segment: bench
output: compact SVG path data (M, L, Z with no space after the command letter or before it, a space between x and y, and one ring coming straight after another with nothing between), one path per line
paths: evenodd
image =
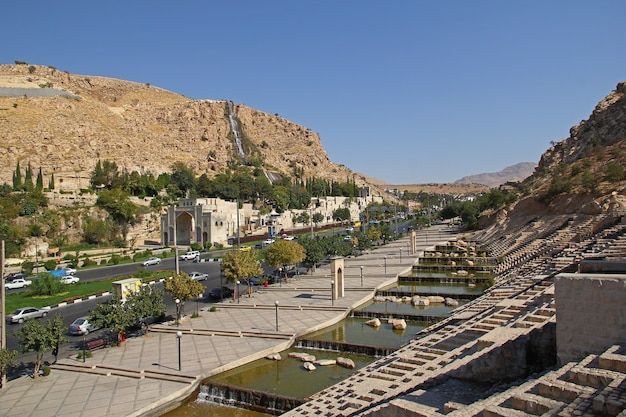
M106 343L104 339L100 338L99 339L95 339L87 342L86 344L86 348L91 351L92 350L94 350L106 347Z

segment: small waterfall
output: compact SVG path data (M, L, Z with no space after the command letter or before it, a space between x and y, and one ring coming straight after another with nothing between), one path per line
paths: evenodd
M296 348L300 348L318 350L324 350L340 352L345 352L359 354L364 354L369 356L378 357L386 356L396 351L398 348L363 345L338 342L320 340L304 339L298 339L295 346Z
M280 415L304 403L308 399L295 398L236 386L212 381L202 385L197 398L197 402L207 402L236 407L273 415Z
M245 154L242 145L241 136L239 130L238 123L235 117L234 110L234 106L232 101L228 101L229 114L229 118L231 126L231 131L232 129L235 139L235 141L239 155L243 159L245 158Z

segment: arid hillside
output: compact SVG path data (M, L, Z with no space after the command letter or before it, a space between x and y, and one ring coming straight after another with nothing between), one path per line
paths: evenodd
M366 183L361 176L330 160L321 144L319 135L311 130L280 117L228 101L193 100L151 85L95 76L71 74L51 67L21 64L17 65L0 65L0 131L3 139L0 148L0 181L10 183L18 160L23 168L29 163L35 173L41 168L45 185L53 173L57 189L72 190L89 186L89 176L98 159L114 161L122 171L159 174L168 171L175 162L183 162L197 174L216 174L233 162L262 161L270 176L274 173L292 176L296 169L305 177L314 176L342 181L354 178L359 185Z

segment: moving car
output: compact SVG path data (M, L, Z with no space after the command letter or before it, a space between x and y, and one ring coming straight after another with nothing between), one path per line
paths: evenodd
M74 322L70 324L69 329L69 333L73 335L86 335L90 332L97 330L99 328L89 322L87 316L83 317L77 318Z
M24 288L32 284L32 280L26 280L22 278L18 278L13 280L9 282L5 282L5 289L13 289Z
M207 279L208 279L208 274L199 272L191 272L190 274L189 272L189 277L193 280L199 281L203 281Z
M269 239L265 239L263 242L264 245L269 245L275 242L275 240L270 238Z
M80 278L76 276L70 275L68 275L61 278L60 279L61 282L65 284L75 284L79 282L80 280Z
M192 260L200 257L200 252L198 251L189 251L184 254L180 255L179 259L182 260Z
M156 265L160 264L161 260L160 258L156 257L150 257L150 258L146 260L141 263L142 266L147 266Z
M65 269L65 273L68 275L75 275L77 271L75 268L68 267L66 268Z
M15 310L11 315L6 316L6 321L11 324L22 323L26 320L35 318L46 317L48 314L48 310L31 307L26 307Z
M228 298L233 296L235 291L227 287L217 287L212 289L211 289L208 295L209 298L213 300L219 300Z

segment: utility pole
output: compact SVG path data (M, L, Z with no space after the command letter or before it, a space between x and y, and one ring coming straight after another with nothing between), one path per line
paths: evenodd
M3 282L1 286L0 295L0 317L1 321L0 324L1 328L0 335L0 349L6 349L6 328L5 305L5 287ZM0 240L0 276L4 282L5 245L4 240ZM7 381L4 373L2 379L0 382L2 388L5 388Z

